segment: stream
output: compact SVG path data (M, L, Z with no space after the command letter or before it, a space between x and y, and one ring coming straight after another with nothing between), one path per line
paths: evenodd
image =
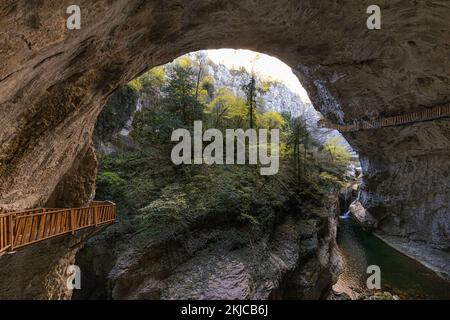
M366 286L366 279L371 275L366 273L367 266L372 265L378 265L381 270L381 282L382 290L387 291L400 297L400 299L450 299L450 282L441 278L418 262L399 252L386 244L381 240L363 230L349 215L341 217L338 234L338 244L345 260L345 268L334 288L337 292L345 292L355 299L356 295L352 288L357 292L361 292L365 290Z

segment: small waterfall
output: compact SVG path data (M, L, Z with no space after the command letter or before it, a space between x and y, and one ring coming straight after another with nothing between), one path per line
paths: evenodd
M353 192L354 192L353 188L353 184L349 185L345 190L340 193L340 198L339 200L341 213L339 217L341 219L348 219L350 216L350 210L349 208L351 204L352 204L354 200L354 196ZM358 196L359 198L359 193Z
M348 211L343 214L344 215L339 216L340 219L348 219L350 216L350 210L348 210Z

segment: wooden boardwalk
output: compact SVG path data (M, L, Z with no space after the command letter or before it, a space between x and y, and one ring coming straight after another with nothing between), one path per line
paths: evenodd
M35 243L66 234L74 234L78 231L87 228L112 223L116 220L116 207L114 203L110 202L92 202L89 206L77 208L40 208L23 211L0 214L0 255L8 251L12 251Z
M351 124L336 124L327 119L322 119L318 121L317 126L321 128L329 128L344 132L350 132L363 130L378 129L383 127L387 127L405 125L426 121L434 120L447 117L450 117L450 104L444 105L434 107L423 111L411 113L407 113L400 115L388 117L382 117L365 121L361 120L355 121Z

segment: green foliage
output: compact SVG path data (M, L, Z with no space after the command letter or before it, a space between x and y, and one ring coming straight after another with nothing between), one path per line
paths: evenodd
M135 79L131 81L128 84L128 86L134 90L134 91L138 92L142 91L142 86L139 80L140 79Z
M121 194L126 183L117 173L109 171L101 171L97 177L97 198L105 200L113 200L117 198Z
M331 156L333 161L335 161L340 164L347 165L350 161L350 153L339 143L339 139L336 137L330 137L324 145L324 150L328 152Z
M140 111L135 113L132 128L131 136L142 146L169 143L171 134L175 128L190 128L195 120L202 119L204 105L198 99L197 94L195 74L190 59L179 59L170 69L167 75L160 69L156 71L145 74L142 82L149 81L152 85L163 82L165 78L166 80L161 87L163 97L150 106L147 106Z
M174 65L169 75L169 80L167 84L163 89L165 96L162 102L163 106L168 109L168 110L172 116L176 117L185 124L191 124L194 120L198 120L202 118L203 106L197 99L195 95L196 86L194 70L190 67L183 67L180 65Z
M161 67L156 67L151 69L138 78L138 80L140 84L143 89L150 87L158 86L160 87L165 83L166 79L166 75L164 69L164 67L160 66Z
M106 141L110 140L112 136L119 132L126 124L135 109L139 94L132 85L126 85L121 89L112 94L99 116L95 128L93 136L94 141L97 145L101 141Z
M266 181L255 168L243 167L224 168L216 166L203 168L202 172L191 176L184 176L176 182L168 185L163 188L159 197L140 210L136 221L140 228L172 236L209 217L208 220L217 223L226 221L258 229L267 227L274 217L279 207L287 203L289 197L287 193L279 194L280 186L276 179Z
M174 177L170 161L167 157L167 151L162 149L146 149L148 150L134 151L104 155L99 155L99 170L97 178L97 185L96 198L100 200L111 200L117 203L119 208L126 213L132 213L146 205L150 200L158 196L160 188L165 185L171 182ZM167 176L167 179L159 179L159 175Z
M192 205L188 200L186 194L177 183L166 186L162 191L160 197L152 202L147 206L141 209L140 210L140 215L136 218L141 228L147 228L160 229L161 226L167 227L171 225L180 227L187 227L189 220L189 210Z
M139 83L141 96L142 96L142 101L144 101L144 106L150 106L159 102L162 88L166 82L167 79L164 67L157 67L150 70L142 75L137 79Z
M283 121L283 126L282 130L283 136L288 146L293 147L297 143L303 144L308 148L312 146L312 139L306 125L305 121L300 117L292 117L290 113L282 113Z
M268 111L262 115L259 121L259 127L261 127L269 129L282 128L285 122L285 120L282 115L277 112L273 111Z
M214 79L210 76L206 76L202 78L200 85L203 90L203 91L205 94L205 103L212 100L213 99L215 94Z
M184 56L180 58L178 58L175 62L175 66L173 67L178 68L184 69L186 70L192 68L193 62L188 56Z
M123 185L124 181L124 180L119 177L116 173L108 171L104 171L98 176L97 183L100 184L107 186L115 186L115 187Z
M174 129L184 127L184 123L179 118L172 115L169 110L163 105L157 105L151 108L146 108L135 113L133 121L131 134L132 138L142 146L146 146L156 144L160 144L169 143L171 135Z
M341 184L341 180L338 178L339 177L328 172L321 172L320 175L320 179L323 185L327 187L332 187L334 186L339 187L343 184Z
M215 97L208 105L206 109L206 114L209 115L208 119L211 127L222 129L225 128L241 128L245 123L247 111L245 100L236 97L229 89L221 88L216 92Z
M255 123L257 105L256 100L256 80L253 74L250 79L247 83L242 86L242 88L247 98L248 114L249 127L253 128Z
M265 93L269 91L270 89L270 87L272 83L271 81L261 81L260 88L260 92Z
M97 198L115 200L121 210L132 215L132 223L137 231L146 232L163 237L173 237L206 221L225 222L262 233L272 227L278 212L294 211L300 214L306 205L319 206L325 203L330 192L340 180L339 171L333 162L317 162L311 155L314 145L303 119L271 111L263 112L263 108L257 98L257 93L270 89L270 82L262 82L259 86L255 78L249 79L249 73L242 74L246 84L243 89L247 99L240 98L228 89L214 87L214 79L202 74L202 63L188 58L181 58L167 68L155 68L144 74L128 86L131 93L139 91L144 101L142 110L134 114L131 136L140 145L135 151L99 156L100 167L98 177ZM173 130L179 128L191 129L194 120L205 119L207 126L221 129L250 127L250 107L254 127L271 129L279 128L281 132L282 156L279 175L269 177L261 175L257 166L175 166L170 162L171 136ZM323 153L330 154L340 161L345 161L345 154L331 140Z

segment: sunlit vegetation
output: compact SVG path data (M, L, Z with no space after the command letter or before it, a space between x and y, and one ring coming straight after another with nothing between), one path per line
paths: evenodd
M241 90L240 94L223 87L216 87L214 79L203 71L208 62L203 58L196 59L183 57L167 66L154 68L133 81L127 86L139 94L142 108L133 115L131 135L135 147L128 151L99 155L100 165L97 194L98 198L116 200L121 212L131 215L131 219L138 230L149 230L162 236L173 236L203 219L206 215L255 228L264 228L280 210L294 210L301 215L313 207L323 207L327 205L331 194L338 189L341 181L342 165L348 160L348 156L335 141L331 140L323 147L311 138L303 119L266 109L258 93L271 88L269 83L262 81L242 70L237 75ZM256 165L209 165L176 166L171 163L170 151L174 144L170 138L173 130L179 128L192 129L194 120L203 120L203 129L251 128L280 129L281 149L280 173L271 177L261 176Z
M326 150L330 155L333 161L337 162L340 164L345 164L349 162L350 160L350 154L340 143L338 138L336 137L332 137L327 140L327 141L324 146L324 150Z

